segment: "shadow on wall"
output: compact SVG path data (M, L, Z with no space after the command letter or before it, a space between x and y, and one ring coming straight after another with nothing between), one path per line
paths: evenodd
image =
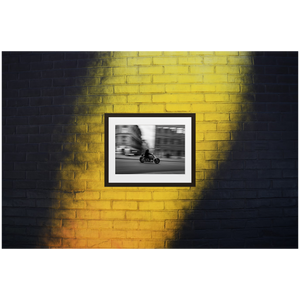
M87 114L88 111L79 111L78 104L92 103L99 106L101 96L86 96L87 85L98 85L89 73L87 67L92 61L94 64L101 63L101 58L109 55L104 52L100 53L48 52L3 53L3 158L2 243L3 248L30 248L69 247L67 238L63 246L61 238L74 237L74 230L72 225L62 227L63 218L67 222L75 217L75 209L83 203L76 200L76 195L85 189L81 182L74 180L74 172L85 169L84 161L76 163L76 153L87 147L83 140L79 140L74 136L86 133L86 125L78 123L77 113Z
M272 52L265 53L257 52L254 57L254 72L251 79L253 83L244 91L242 109L245 114L241 120L240 130L231 133L232 146L230 150L229 159L223 162L218 161L218 166L211 184L203 190L194 203L193 210L184 215L184 224L178 234L180 239L173 241L169 241L169 247L174 248L298 248L298 227L297 170L298 151L297 147L298 131L297 99L298 87L298 53ZM223 142L218 142L218 151L227 150L222 147Z

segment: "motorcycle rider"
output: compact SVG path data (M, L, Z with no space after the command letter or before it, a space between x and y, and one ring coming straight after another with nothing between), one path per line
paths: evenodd
M149 152L149 149L146 149L145 154L145 158L152 159L153 159L153 154Z

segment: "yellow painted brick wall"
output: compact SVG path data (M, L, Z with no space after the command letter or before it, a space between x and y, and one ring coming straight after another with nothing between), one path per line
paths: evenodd
M243 129L243 118L252 118L245 113L252 110L252 104L243 92L251 93L253 80L253 54L244 52L101 52L92 54L57 54L47 63L47 55L42 56L46 62L35 62L39 54L29 64L30 73L22 73L28 66L22 63L20 76L48 76L46 71L36 74L35 69L51 68L53 79L42 79L36 82L34 77L24 82L11 82L9 87L20 89L17 96L31 102L19 107L17 111L7 109L8 128L12 122L23 135L8 137L8 143L19 137L21 144L27 141L24 158L14 154L10 159L16 164L5 166L14 170L7 177L25 178L28 182L13 182L22 188L20 195L26 194L27 207L23 209L21 200L15 199L17 207L11 210L9 201L7 213L29 218L28 225L24 230L20 227L9 229L34 241L36 247L65 248L168 248L179 238L179 232L189 214L202 198L202 192L210 187L223 163L230 159L231 151L235 138L235 132ZM104 187L104 113L173 113L196 113L196 187ZM40 85L41 89L25 89L30 84ZM26 132L22 132L23 113L26 119ZM38 145L35 156L29 151ZM18 122L12 116L17 113L19 117ZM16 97L14 92L7 97ZM26 222L19 218L16 222ZM24 160L24 166L18 164ZM13 63L10 70L16 67ZM14 166L21 168L19 172ZM36 100L37 95L43 96ZM34 160L34 166L29 165Z
M242 92L244 83L251 83L252 53L225 52L111 52L99 63L90 61L87 69L89 78L81 81L85 87L82 92L84 96L78 96L76 105L72 107L72 112L76 119L75 125L64 125L64 132L69 135L57 138L68 140L64 146L68 148L68 154L62 160L61 170L53 173L55 180L59 181L63 194L67 193L72 196L67 202L61 201L60 207L53 210L52 222L62 219L62 226L52 231L52 236L61 238L60 247L86 248L166 248L171 240L178 238L178 233L187 212L193 209L193 201L197 199L201 200L201 191L208 187L217 169L221 167L222 161L228 159L230 147L223 147L223 142L233 141L232 131L240 127L241 118L231 117L241 112L244 101ZM189 112L196 113L196 187L117 187L109 188L104 186L104 116L106 112L113 113L160 113Z

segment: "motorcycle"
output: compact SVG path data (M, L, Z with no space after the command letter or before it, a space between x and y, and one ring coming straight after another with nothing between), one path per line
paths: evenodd
M140 157L140 161L141 163L148 162L153 162L151 163L155 162L153 163L158 164L160 163L160 159L153 154L149 155L152 157L145 157L145 156L143 153Z

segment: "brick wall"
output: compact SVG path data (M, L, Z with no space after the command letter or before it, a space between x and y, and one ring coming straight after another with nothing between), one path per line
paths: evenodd
M298 247L297 153L298 53L294 52L264 53L238 52L144 52L54 53L3 53L2 57L3 98L2 103L3 134L2 155L2 244L4 248L48 247L53 248L233 248L277 248ZM196 187L142 188L104 188L104 113L196 112Z

